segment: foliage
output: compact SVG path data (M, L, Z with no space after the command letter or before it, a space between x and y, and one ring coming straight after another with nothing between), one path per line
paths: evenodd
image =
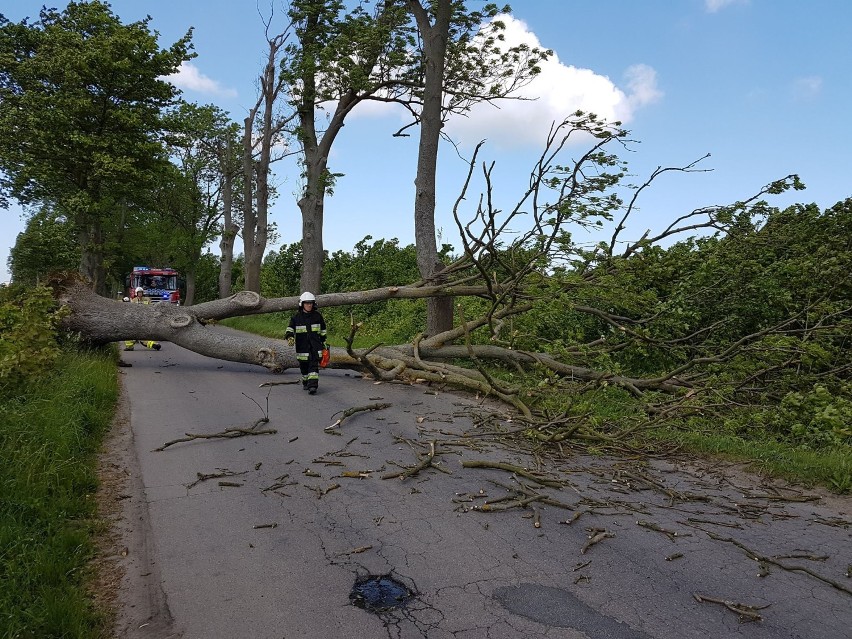
M19 235L15 245L10 251L8 263L12 278L16 283L33 286L46 280L49 273L53 272L77 270L80 260L80 252L71 228L64 216L55 213L51 207L43 207L27 220L26 229Z
M85 274L103 290L104 231L119 218L122 206L144 192L168 163L158 136L162 130L161 109L174 101L176 90L165 78L191 57L189 33L169 48L161 50L147 20L124 25L104 1L70 2L63 12L43 7L37 20L14 23L0 15L0 192L24 203L51 203L59 214L66 215L80 239Z
M237 146L237 128L219 107L181 102L164 116L164 126L168 132L165 141L175 168L169 180L162 180L153 196L153 204L158 222L165 222L170 230L165 244L173 258L167 263L184 273L194 293L196 268L205 247L222 234L222 219L226 202L234 202L234 190L239 191L233 179L240 169L227 150ZM198 300L192 298L185 301L190 305Z
M811 389L786 393L780 403L737 415L727 421L726 426L754 436L755 431L761 431L782 441L806 448L817 449L846 446L852 446L852 383L847 382L832 390L822 384L815 384Z
M401 282L412 282L418 279L415 248L413 244L401 248L397 238L374 240L373 236L368 235L356 243L352 252L337 251L327 259L323 274L323 289L333 291L349 291L366 290L388 286L397 285Z
M270 297L278 297L295 296L300 294L299 286L302 261L301 241L288 245L282 245L278 251L269 251L263 261L260 278L261 284L261 294Z
M0 287L0 400L17 394L36 381L49 375L55 366L60 355L60 349L57 339L57 326L66 311L57 307L51 290L42 286L30 289L17 285Z
M0 407L0 494L0 573L3 577L3 586L0 590L0 614L4 637L70 637L85 638L105 635L104 619L94 608L85 588L86 564L93 554L91 538L96 521L95 502L90 498L96 487L95 457L102 437L110 422L118 392L113 354L75 353L69 349L43 379L30 380L26 396L3 401Z
M195 303L200 303L215 300L219 298L218 284L220 258L208 251L200 257L195 267L196 286L195 291Z

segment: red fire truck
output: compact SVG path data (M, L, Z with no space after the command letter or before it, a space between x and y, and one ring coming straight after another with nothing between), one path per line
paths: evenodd
M137 296L136 289L140 286L143 290L142 294L144 301L152 303L165 302L175 304L180 304L179 280L179 272L168 267L162 268L153 268L146 266L134 266L127 280L128 297L132 299Z

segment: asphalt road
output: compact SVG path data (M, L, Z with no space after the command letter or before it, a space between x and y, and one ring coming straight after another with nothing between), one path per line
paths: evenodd
M379 384L342 371L323 372L316 397L301 390L297 370L274 376L260 368L208 359L165 342L160 352L137 349L122 356L132 367L123 369L129 421L126 462L134 486L125 502L127 553L117 636L204 639L401 638L705 639L735 637L755 639L852 638L852 499L767 482L724 465L695 464L686 459L646 460L571 454L552 458L511 448L496 432L515 428L498 407L423 385ZM352 587L372 577L390 577L400 584L402 604L373 612L353 604ZM528 469L546 468L551 487L503 469L462 467L475 461L504 462ZM214 435L233 428L277 431L231 438L195 439L154 450L189 433ZM435 445L433 463L408 478L382 479L427 459ZM342 410L387 402L391 407L355 413L329 432ZM523 498L530 503L498 511Z

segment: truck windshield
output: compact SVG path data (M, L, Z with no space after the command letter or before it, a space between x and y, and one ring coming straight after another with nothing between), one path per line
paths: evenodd
M145 290L152 289L173 291L177 289L177 276L146 276L142 278L142 285Z

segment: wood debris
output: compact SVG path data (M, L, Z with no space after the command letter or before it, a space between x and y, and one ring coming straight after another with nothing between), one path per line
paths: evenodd
M762 606L756 606L738 603L732 601L710 597L693 592L693 596L699 603L708 602L722 605L729 610L738 614L740 622L747 622L760 621L764 618L756 611L767 608L769 604Z

